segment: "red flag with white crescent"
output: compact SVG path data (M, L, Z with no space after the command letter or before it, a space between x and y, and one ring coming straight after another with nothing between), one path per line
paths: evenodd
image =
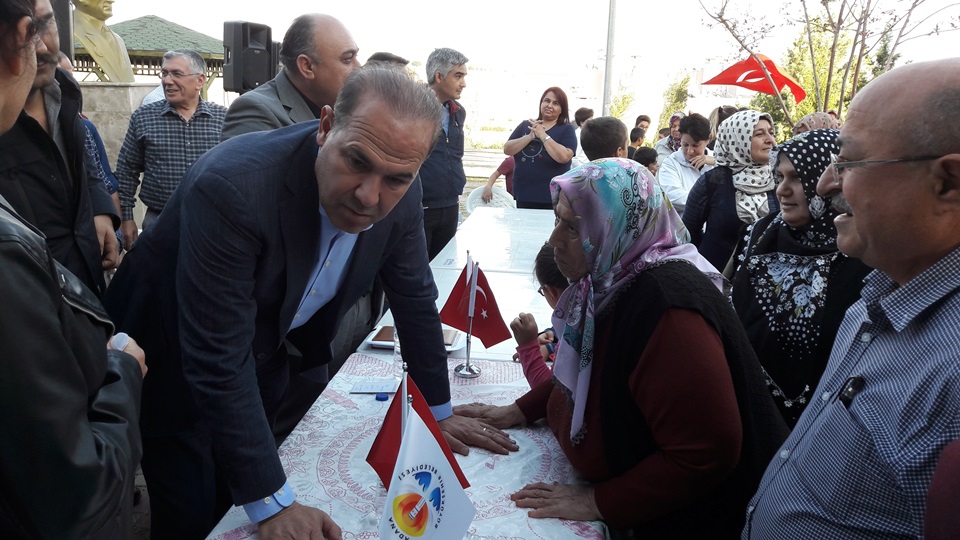
M511 334L503 320L491 288L478 264L474 264L469 259L440 313L442 323L469 333L469 315L473 311L473 320L472 335L480 339L484 346L488 348L510 338Z

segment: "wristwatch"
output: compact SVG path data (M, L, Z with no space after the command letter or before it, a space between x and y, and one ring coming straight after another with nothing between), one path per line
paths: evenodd
M543 141L544 143L552 139L553 138L549 135L546 136L546 137L542 139L542 143Z

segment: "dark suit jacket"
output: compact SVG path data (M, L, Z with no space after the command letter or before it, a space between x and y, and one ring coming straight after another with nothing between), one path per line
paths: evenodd
M234 101L229 107L221 134L221 142L241 134L257 131L266 131L316 119L305 99L294 86L283 70L271 80L252 91L245 93Z
M150 372L145 381L142 423L145 435L170 434L190 427L199 418L212 432L216 459L227 473L234 502L252 502L282 487L284 479L269 422L287 387L288 369L283 342L317 259L320 222L317 180L314 173L317 121L268 132L247 134L222 143L207 153L188 171L156 224L142 235L114 278L104 302L118 327L136 338L147 354ZM342 315L368 287L375 275L379 275L405 341L415 361L409 370L432 406L450 401L446 356L436 304L437 292L428 264L422 223L421 188L416 181L389 215L359 235L345 280L334 298L304 325L287 336L303 354L307 367L330 361L330 344Z

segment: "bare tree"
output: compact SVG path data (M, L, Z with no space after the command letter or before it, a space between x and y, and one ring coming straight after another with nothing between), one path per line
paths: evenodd
M726 10L728 6L729 0L723 0L717 12L712 12L703 4L703 0L698 0L701 6L710 18L722 25L737 42L741 48L749 54L760 67L771 88L771 93L776 96L778 103L788 121L792 126L793 122L787 107L769 71L753 50L753 45L768 34L770 30L770 26L764 26L751 32L741 32L737 21L726 16ZM748 40L747 36L752 36Z
M934 25L933 29L923 34L910 36L931 19L950 8L960 6L960 2L956 2L940 7L919 21L911 25L910 21L916 9L924 4L927 0L912 0L909 7L899 23L899 30L890 47L890 53L884 66L884 72L890 70L898 46L907 41L921 37L936 35L946 32L960 30L960 16L955 15L940 23ZM942 23L950 24L950 28L944 29L940 27Z
M815 110L822 110L820 85L816 62L812 33L810 24L806 24L805 27L810 55L814 86L815 106ZM805 21L810 21L806 0L801 0Z

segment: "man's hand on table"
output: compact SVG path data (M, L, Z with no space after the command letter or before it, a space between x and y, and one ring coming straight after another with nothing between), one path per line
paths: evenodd
M506 433L487 423L475 418L459 415L455 409L453 415L438 422L448 444L453 452L463 455L468 455L469 451L468 445L483 448L496 453L504 455L519 449L517 445Z
M601 520L602 516L596 506L593 487L585 485L553 484L536 483L527 485L519 491L510 496L519 508L531 508L527 516L535 518L557 518L581 521L590 521Z
M272 517L259 523L258 530L258 537L262 540L286 540L290 539L321 540L342 540L342 531L329 515L318 509L294 503Z

